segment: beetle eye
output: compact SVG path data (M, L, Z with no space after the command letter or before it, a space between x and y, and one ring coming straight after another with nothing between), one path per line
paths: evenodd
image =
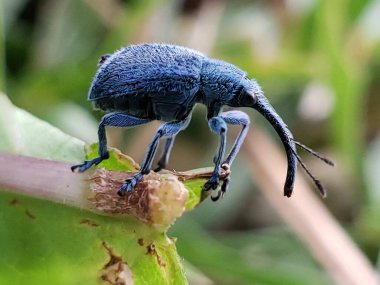
M252 107L256 104L257 100L257 99L253 92L245 92L242 99L242 105L246 107Z

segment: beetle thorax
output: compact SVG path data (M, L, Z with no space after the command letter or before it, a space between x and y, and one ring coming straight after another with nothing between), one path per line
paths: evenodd
M226 105L232 98L239 87L241 82L242 78L246 75L245 72L233 65L223 61L214 59L205 59L202 65L201 76L201 83L200 90L202 94L202 101L206 106L210 106L212 104L218 104L221 106Z

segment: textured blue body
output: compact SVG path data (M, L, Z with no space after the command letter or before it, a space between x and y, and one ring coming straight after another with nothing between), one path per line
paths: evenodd
M186 128L190 120L191 111L197 102L206 105L208 111L207 117L210 130L219 136L220 143L214 158L215 168L212 176L204 186L205 190L215 189L219 186L219 179L221 168L228 168L235 158L247 133L250 121L248 116L240 111L222 112L223 106L240 107L251 107L260 112L272 125L280 136L286 150L288 161L288 170L284 190L284 194L289 197L292 192L298 159L302 163L296 152L295 142L290 131L266 99L260 87L254 79L250 80L244 71L233 65L223 61L209 58L197 51L184 47L165 44L141 44L126 47L111 54L104 55L99 62L99 68L94 78L89 91L88 98L97 108L111 113L105 115L99 125L99 157L71 167L82 172L108 158L107 144L105 126L130 127L147 123L153 120L161 120L165 122L161 125L148 148L147 152L139 173L125 182L118 193L121 195L131 190L138 181L150 170L160 139L166 138L166 143L156 170L165 169L176 136L180 131ZM227 157L225 158L227 124L240 125L242 128ZM216 199L225 193L230 179L225 179L222 184Z
M225 62L207 58L200 52L184 47L160 44L143 44L129 46L118 51L104 59L95 76L89 92L88 99L94 102L94 107L107 111L121 111L133 115L150 119L167 121L182 120L188 116L195 103L199 102L211 106L216 100L220 99L220 105L225 105L234 94L235 85L232 80L226 80L220 75L228 73L238 76L238 83L246 73L234 66ZM217 96L208 96L213 93ZM249 79L245 78L248 85Z
M202 62L207 58L200 53L187 48L168 45L146 44L144 45L135 45L119 50L105 60L96 74L90 89L88 99L94 102L95 107L109 111L122 111L129 114L154 120L172 121L181 120L188 116L196 101L200 85Z

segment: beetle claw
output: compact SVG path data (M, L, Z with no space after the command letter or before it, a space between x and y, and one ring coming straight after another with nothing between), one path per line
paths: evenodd
M212 176L204 185L204 191L208 191L212 189L214 190L218 188L219 184L219 177L215 176Z
M214 202L218 201L220 198L221 197L223 197L223 194L221 190L218 190L218 194L215 196L211 196L211 200Z
M109 157L108 151L104 156L100 156L95 158L91 160L86 160L81 164L71 166L71 171L74 172L79 172L81 173L85 171L94 165L97 165L105 159L108 159Z
M158 163L158 166L152 171L157 172L158 172L164 169L165 169L165 165L164 165L160 163Z
M73 172L77 172L81 173L85 171L90 168L93 164L99 164L100 162L102 160L99 159L94 159L92 160L88 160L84 161L84 163L72 166L71 167L71 171ZM100 161L99 161L97 160L101 160Z
M219 178L219 175L215 175L211 176L209 180L205 183L203 189L204 191L215 190L220 186L220 190L218 190L218 192L216 196L211 196L211 200L215 202L224 197L224 196L227 191L230 181L229 177L231 172L229 164L225 162L221 166L222 170L222 176L223 177Z
M230 180L231 179L225 179L223 182L223 183L220 190L218 190L218 194L215 196L211 196L211 200L214 202L218 201L221 198L223 198L228 188L228 187Z
M221 185L222 198L226 192L227 192L230 181L230 179L228 178L224 180L222 186Z
M118 191L117 193L119 196L123 196L127 193L131 191L135 186L139 180L141 180L143 176L142 173L138 173L132 177L125 180L121 187Z

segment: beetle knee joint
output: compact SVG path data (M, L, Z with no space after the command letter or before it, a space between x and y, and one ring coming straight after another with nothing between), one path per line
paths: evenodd
M101 155L102 159L109 159L110 155L109 156L109 152L107 149L103 155L102 153L102 157Z
M159 128L161 129L158 129L157 134L156 132L157 136L161 137L165 134L164 133L163 129Z

